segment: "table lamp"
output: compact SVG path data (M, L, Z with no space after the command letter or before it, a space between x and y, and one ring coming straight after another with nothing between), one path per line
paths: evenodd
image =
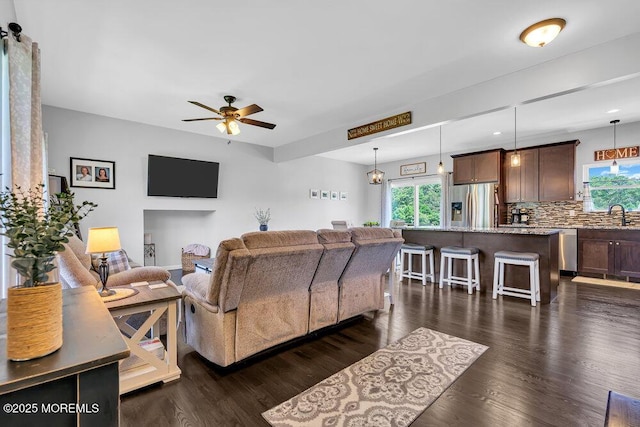
M102 288L99 292L101 297L106 297L115 294L115 290L111 290L107 289L107 281L109 273L109 267L107 263L107 258L106 253L119 251L121 246L117 227L101 227L97 228L89 228L88 233L86 254L101 254L101 262L98 268L98 273L102 284Z

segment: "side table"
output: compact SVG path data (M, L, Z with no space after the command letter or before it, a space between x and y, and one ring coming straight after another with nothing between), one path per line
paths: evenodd
M120 395L160 381L167 382L179 379L181 371L177 364L177 308L181 295L176 288L170 285L159 288L151 289L148 284L136 287L139 292L133 296L110 302L104 304L110 312L130 349L132 356L139 358L138 363L122 363L120 369ZM156 338L154 334L163 313L167 313L167 322L166 349L162 358L140 346L141 341L146 339L147 332L151 332L151 339ZM149 316L137 330L126 322L131 314L150 312ZM151 285L163 283L161 282L152 282ZM128 370L127 365L131 366Z

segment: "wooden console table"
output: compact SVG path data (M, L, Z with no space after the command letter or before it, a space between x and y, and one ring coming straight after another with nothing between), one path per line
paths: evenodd
M6 300L0 300L0 408L0 426L22 425L71 426L119 426L118 361L129 356L129 349L93 286L63 290L63 346L50 355L28 361L14 362L6 360Z

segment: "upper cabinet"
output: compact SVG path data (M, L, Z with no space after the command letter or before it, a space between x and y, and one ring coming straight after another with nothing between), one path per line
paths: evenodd
M505 203L545 201L570 201L575 199L575 180L574 176L575 162L575 146L580 142L576 140L519 150L522 164L518 167L510 167L511 156L515 152L506 152L504 165L505 187Z
M511 158L515 152L508 152L505 157L504 167L505 185L505 202L509 203L522 202L538 201L539 175L539 149L525 149L519 151L521 165L517 167L511 167Z
M568 141L570 142L554 145L539 147L539 201L566 201L575 199L575 180L574 176L575 162L575 148L579 141Z
M453 160L453 181L454 185L463 184L471 184L493 182L498 182L500 178L501 158L503 150L494 150L492 151L452 156Z

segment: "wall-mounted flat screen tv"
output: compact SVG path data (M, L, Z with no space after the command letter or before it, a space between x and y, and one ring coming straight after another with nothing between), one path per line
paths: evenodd
M219 171L219 162L213 162L153 155L149 154L148 159L148 196L186 197L201 198L217 198Z

